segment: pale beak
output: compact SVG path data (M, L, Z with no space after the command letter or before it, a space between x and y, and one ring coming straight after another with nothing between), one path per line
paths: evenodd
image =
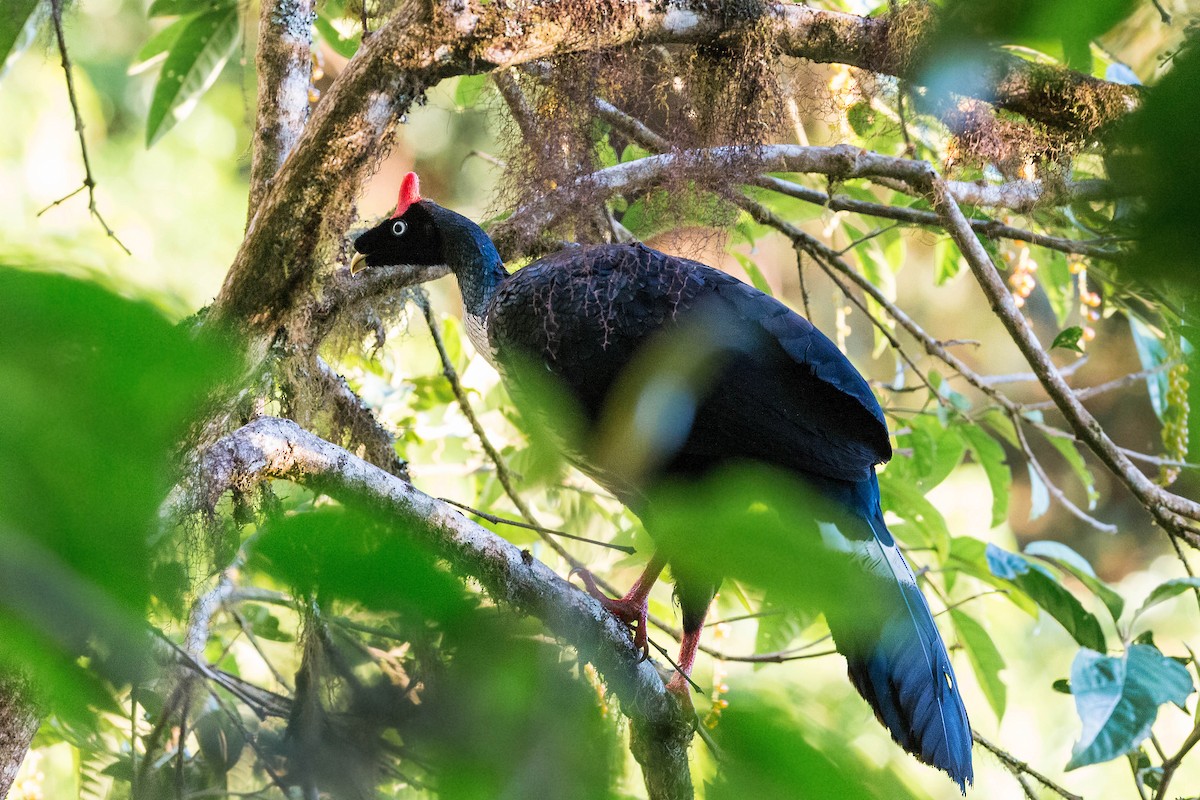
M367 255L363 253L356 253L350 263L349 269L352 276L364 270L369 266L366 262Z

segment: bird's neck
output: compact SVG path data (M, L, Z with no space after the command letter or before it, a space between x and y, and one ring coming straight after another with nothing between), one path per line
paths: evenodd
M508 276L498 252L491 240L479 226L467 218L445 209L440 209L438 222L442 237L447 264L457 277L462 295L465 313L482 320L486 318L487 308L499 287Z

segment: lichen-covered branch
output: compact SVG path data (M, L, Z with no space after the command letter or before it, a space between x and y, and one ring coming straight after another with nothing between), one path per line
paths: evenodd
M0 797L7 797L9 792L45 712L34 698L32 686L22 677L11 673L0 673Z
M363 500L406 524L404 529L446 560L456 572L473 577L494 600L542 620L548 630L575 648L582 659L593 663L620 700L633 728L634 752L648 778L652 798L691 798L686 748L691 737L691 721L667 690L653 665L641 661L625 629L596 602L513 545L463 517L455 508L425 495L407 483L286 420L263 417L220 439L201 456L196 479L180 490L194 502L210 507L230 488L244 489L269 477L290 480L338 498Z
M754 148L724 147L659 154L615 165L581 177L572 185L553 190L523 206L491 232L501 252L505 255L519 253L555 222L563 209L570 206L563 200L584 188L590 193L613 194L645 191L661 182L665 176L708 175L722 165L752 166L764 172L793 172L825 175L833 180L847 180L855 178L885 178L903 182L922 167L923 162L889 156L848 145L823 146L774 145ZM946 191L959 203L984 207L999 207L1026 211L1039 206L1110 197L1113 189L1106 181L1090 181L1056 186L1037 181L1020 180L996 185L984 185L970 181L945 181Z
M311 73L311 22L314 11L314 0L265 0L261 4L256 62L258 81L258 108L254 136L250 181L248 219L252 219L269 185L300 137L308 116Z
M906 224L941 227L941 219L935 212L900 206L893 206L865 201L839 194L829 194L775 176L763 175L755 182L761 187L825 207L833 211L845 211L880 218L895 220ZM1025 242L1068 254L1111 260L1120 260L1123 256L1122 251L1097 241L1085 241L1053 236L987 219L968 218L973 230L991 239L1000 238Z

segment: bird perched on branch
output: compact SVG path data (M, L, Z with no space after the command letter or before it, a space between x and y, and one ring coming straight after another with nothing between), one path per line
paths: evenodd
M403 178L394 215L356 238L352 274L369 267L412 265L455 273L461 289L467 332L478 350L499 369L516 400L537 395L536 382L550 375L593 430L595 446L567 453L569 458L646 520L656 485L666 479L701 478L732 462L768 465L798 479L820 500L807 523L833 552L843 554L857 576L848 597L877 597L869 613L855 614L853 604L825 611L839 651L847 658L849 678L899 744L921 760L946 772L962 789L973 780L970 727L947 651L914 576L884 522L875 467L892 456L884 414L864 379L829 339L782 303L718 270L634 244L565 249L509 274L488 235L471 220L420 197L416 174ZM590 593L633 630L635 645L646 648L647 596L662 570L670 562L683 618L683 637L676 672L667 687L686 698L688 682L707 610L722 576L719 564L684 564L671 552L659 552L624 598L606 598L587 572L582 577Z

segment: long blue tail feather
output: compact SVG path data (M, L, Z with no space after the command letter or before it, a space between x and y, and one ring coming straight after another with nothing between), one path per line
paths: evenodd
M866 618L845 607L826 614L838 649L846 657L851 681L898 744L925 763L945 771L965 794L966 785L973 781L971 728L950 660L926 600L918 588L912 572L883 521L877 480L873 477L856 485L843 484L835 491L822 487L847 513L835 521L820 525L825 541L836 549L845 550L864 567L864 586L847 589L884 595L874 609L884 609L884 617Z

